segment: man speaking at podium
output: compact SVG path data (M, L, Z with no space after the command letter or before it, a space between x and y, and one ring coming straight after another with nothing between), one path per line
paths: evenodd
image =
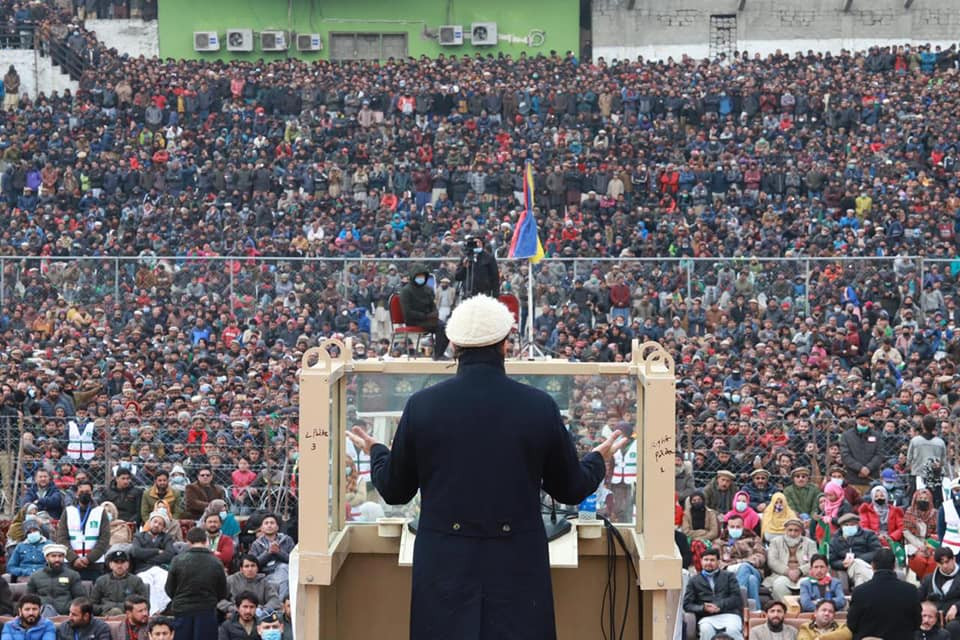
M554 400L547 394L513 380L504 373L506 340L515 319L503 303L479 294L456 306L446 326L446 334L456 348L459 364L456 376L414 394L408 399L390 450L356 426L348 436L371 455L372 481L386 503L405 504L421 491L421 512L414 552L410 640L553 640L556 636L547 542L541 515L541 488L561 503L577 504L597 489L605 474L607 461L628 441L617 431L580 461Z

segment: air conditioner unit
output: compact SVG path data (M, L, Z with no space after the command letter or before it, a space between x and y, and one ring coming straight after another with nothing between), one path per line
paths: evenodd
M220 44L217 32L213 31L199 31L193 33L195 51L220 51Z
M475 46L494 46L498 44L498 38L497 23L492 22L471 23L471 43Z
M262 51L284 51L288 49L287 36L284 31L272 30L270 31L264 31L260 33L260 42Z
M319 51L323 49L323 45L320 33L306 33L296 35L296 46L299 51Z
M252 29L228 29L226 32L226 42L228 51L248 52L253 51L254 47L253 38L253 33Z
M439 27L438 41L440 45L447 46L455 46L463 44L463 27L460 25L445 25Z

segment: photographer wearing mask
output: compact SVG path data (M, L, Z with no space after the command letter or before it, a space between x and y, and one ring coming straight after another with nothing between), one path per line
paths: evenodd
M422 264L413 264L409 273L409 281L400 289L399 298L405 324L409 326L419 327L430 331L433 335L433 358L437 360L442 358L448 344L444 324L439 318L439 314L436 304L433 291L427 284L429 273Z
M495 298L499 295L500 285L500 276L495 257L486 251L480 238L468 236L464 242L464 250L466 255L455 273L455 280L460 284L462 300L478 294L482 294Z

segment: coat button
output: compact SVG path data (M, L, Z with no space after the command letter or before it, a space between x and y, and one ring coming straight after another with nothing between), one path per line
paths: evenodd
M511 526L508 524L503 524L501 528L502 532L507 533L511 532Z
M455 531L459 531L461 527L460 523L455 522L454 524L453 522L452 529Z

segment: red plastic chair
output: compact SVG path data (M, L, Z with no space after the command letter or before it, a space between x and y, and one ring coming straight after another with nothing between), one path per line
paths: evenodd
M428 331L421 327L406 324L404 319L402 307L398 295L392 294L389 300L389 305L391 325L391 334L390 349L393 350L397 337L407 335L416 336L415 350L419 353L421 337Z
M505 305L514 317L515 324L519 327L520 319L520 302L517 296L512 294L502 294L498 296L498 300Z

